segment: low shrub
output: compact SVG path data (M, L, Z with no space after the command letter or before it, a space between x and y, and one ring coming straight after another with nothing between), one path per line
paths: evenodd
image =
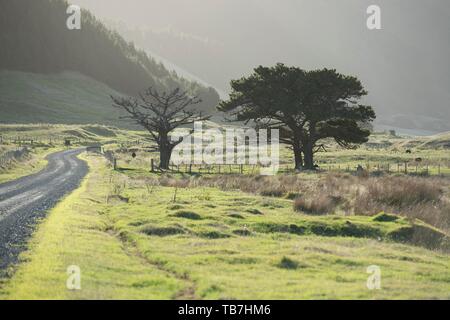
M298 268L299 267L299 263L287 257L283 257L279 263L277 265L278 267L283 269L294 270Z
M383 212L380 213L372 218L373 221L382 222L390 222L398 220L399 218L398 216L390 214L387 214Z

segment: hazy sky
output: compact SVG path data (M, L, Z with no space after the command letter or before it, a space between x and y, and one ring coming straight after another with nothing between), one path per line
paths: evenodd
M74 0L70 1L92 10L98 17L122 21L131 26L145 26L155 29L170 27L175 30L197 36L221 44L227 53L225 61L217 61L218 65L223 67L224 78L229 80L243 76L260 64L269 65L279 62L299 66L306 69L328 67L358 76L370 92L369 102L385 113L412 113L426 115L450 120L450 0L444 0L225 0ZM382 12L382 30L369 31L366 26L366 9L371 4L380 5Z

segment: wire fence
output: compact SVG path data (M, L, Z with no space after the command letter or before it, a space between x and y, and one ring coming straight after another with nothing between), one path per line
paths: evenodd
M8 145L8 144L21 146L24 145L29 145L44 144L51 145L60 144L64 144L69 138L56 136L48 136L44 137L40 136L0 136L0 144ZM88 140L76 138L71 138L74 143L80 143Z
M111 151L105 151L107 152L103 152L103 155L113 169L114 170L118 169L117 168L117 160L113 152Z
M359 166L361 169L370 174L395 174L428 175L450 175L450 166L438 163L436 164L425 164L405 162L395 162L397 163L389 162L367 164ZM319 171L338 172L358 172L358 166L353 166L342 164L328 164L320 167Z
M434 165L402 162L394 163L387 162L385 163L367 164L363 165L333 164L322 165L316 168L315 172L327 172L365 174L371 175L392 174L418 175L429 176L450 176L450 166L443 164L436 164ZM168 171L179 173L194 174L259 174L262 170L266 170L269 168L260 165L238 164L175 164L171 162ZM285 163L278 165L277 173L292 173L307 172L304 170L296 170L292 164ZM150 159L148 163L151 172L156 172L160 171L159 166L159 161L155 159ZM121 161L114 156L114 163L116 167L120 167ZM127 161L127 166L132 166L132 162Z
M0 144L21 146L28 145L32 146L35 145L65 145L67 141L74 145L90 145L99 143L99 140L95 138L90 138L71 136L60 135L38 136L4 136L0 135ZM117 139L112 138L107 140L102 141L102 144L119 144L122 148L127 148L131 146L140 146L145 145L145 141L141 140L131 140L127 142L122 142Z
M361 169L366 174L372 175L391 174L421 175L424 176L450 176L450 163L446 161L429 160L420 158L420 161L414 160L405 161L403 160L379 162L349 161L346 163L319 163L314 172L326 172L349 173L361 174ZM169 165L169 170L160 170L159 161L157 158L139 157L135 159L136 153L130 149L124 151L120 151L116 154L112 151L108 151L104 152L104 156L115 169L119 168L140 169L147 169L152 172L168 171L177 173L196 174L260 174L261 170L266 170L268 168L260 165L242 164L176 164L172 162ZM294 174L305 170L296 170L291 162L284 162L278 165L277 173L289 173Z

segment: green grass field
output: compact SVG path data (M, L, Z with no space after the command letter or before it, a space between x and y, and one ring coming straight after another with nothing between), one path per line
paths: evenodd
M106 167L104 159L94 156L83 156L89 163L91 170L82 187L57 206L40 226L13 277L3 283L0 297L4 299L110 299L114 298L139 299L336 299L450 299L450 256L446 253L398 242L392 236L398 231L411 226L411 222L401 218L385 223L374 217L311 216L294 212L290 200L264 197L236 192L226 192L211 188L178 189L167 187L151 186ZM81 291L71 291L66 288L67 269L71 264L81 267ZM381 290L370 290L365 286L368 277L367 268L374 264L381 268Z
M450 185L447 178L417 177L411 175L398 181L426 187L430 182L443 190L429 197L439 197L440 201L413 204L398 208L397 215L379 213L377 201L367 208L372 214L363 216L348 213L345 205L339 205L334 214L318 215L294 209L295 197L289 196L292 192L276 197L264 196L264 191L246 192L243 185L236 188L205 187L198 181L195 187L181 187L185 174L173 173L167 177L149 172L149 161L158 155L148 151L147 134L141 131L128 131L96 125L0 125L0 134L3 139L2 152L17 146L17 141L33 148L32 157L0 172L0 183L35 172L45 166L45 155L62 148L64 139L70 139L74 147L99 143L116 152L119 168L114 172L101 156L82 154L90 167L90 172L80 188L60 202L38 226L19 263L7 272L11 275L0 282L0 299L422 299L450 299L450 246L447 223L441 224L439 219L448 219ZM369 144L355 150L341 150L331 145L326 152L317 154L318 162L343 168L361 163L394 162L420 156L431 166L441 164L441 171L450 160L445 144L447 136L423 138L393 137L380 134L372 136ZM308 198L321 193L353 206L352 183L358 182L363 189L385 180L359 180L326 172L318 174L304 173L296 175L300 185L291 185ZM373 264L381 269L381 290L369 290L366 285L369 274L366 269ZM68 267L74 265L81 268L81 290L67 290ZM187 178L195 182L195 177L220 180L220 175L204 173ZM291 155L284 148L281 153L283 163L289 163ZM406 154L404 148L411 148L414 154ZM420 220L425 213L424 219L435 226L429 225ZM444 225L444 229L438 230L435 225ZM397 179L393 172L389 177ZM131 158L132 151L138 155Z

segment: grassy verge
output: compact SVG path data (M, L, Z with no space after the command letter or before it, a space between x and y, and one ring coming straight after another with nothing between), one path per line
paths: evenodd
M210 299L227 298L250 299L288 299L333 298L372 299L450 298L450 258L448 254L398 242L408 240L407 235L413 226L408 221L387 216L368 217L310 216L293 212L291 201L207 188L182 189L146 185L121 173L107 171L101 158L87 157L92 170L81 187L55 208L39 228L15 275L3 285L0 298L80 299L108 298L166 299L187 298ZM67 268L70 264L80 266L82 273L82 288L79 292L66 290ZM365 285L369 275L365 272L370 265L380 266L382 274L382 289L369 291Z

